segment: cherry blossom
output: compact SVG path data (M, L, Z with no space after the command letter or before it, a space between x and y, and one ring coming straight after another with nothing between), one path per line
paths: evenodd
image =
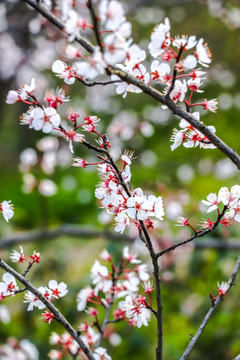
M131 296L127 296L124 303L123 302L122 308L125 310L127 318L129 318L136 322L136 326L140 328L142 325L147 326L148 326L148 322L150 319L150 310L146 309L145 300L146 299L140 296L138 297L134 300Z
M207 43L202 43L205 41L201 38L198 42L196 46L196 51L195 53L198 61L202 66L207 67L208 67L212 60L212 55Z
M181 36L176 36L174 40L172 41L172 45L178 47L176 48L185 47L183 48L187 50L191 49L196 46L197 43L196 36L192 35L191 36L183 35L180 37Z
M174 86L174 87L170 94L170 98L176 103L180 101L181 103L185 98L185 96L188 89L187 90L187 85L186 80L180 81L182 80L176 80Z
M96 360L111 360L112 358L107 354L107 350L105 348L101 347L97 347L94 351L94 353L93 354Z
M34 252L31 256L30 254L31 262L34 263L39 263L41 258L40 255L40 253L35 251L34 249Z
M225 295L229 288L229 287L228 283L224 282L223 281L220 285L219 281L217 284L218 286L219 296L221 295Z
M31 95L35 88L35 78L32 78L30 84L31 85L25 84L21 85L18 91L10 90L7 95L6 102L8 104L13 104L19 101L23 101L25 100Z
M52 71L57 74L58 77L65 80L64 81L64 82L69 85L72 85L75 81L75 73L74 69L73 69L60 60L56 60L53 64L52 67Z
M11 205L11 201L2 201L4 202L0 203L0 211L1 211L4 218L7 222L13 217L14 213L14 208L12 203Z
M36 307L41 310L45 308L45 304L40 300L32 293L30 291L26 291L24 299L25 297L24 303L28 303L27 311L31 311ZM38 288L38 291L48 299L50 299L51 298L51 294L50 290L45 287L42 286Z
M47 310L46 310L41 316L45 323L48 322L50 324L55 317L55 315Z
M217 209L218 209L218 205L220 202L216 194L214 193L210 193L207 197L207 202L206 200L202 200L202 203L210 207L208 208L207 212L211 212Z
M49 133L52 131L54 127L58 127L60 124L61 120L60 116L54 108L50 107L44 109L37 107L39 108L34 108L31 115L32 115L32 121L30 125L30 128L32 128L37 131L42 130L43 133Z
M165 18L164 23L162 23L158 25L154 28L153 32L151 35L151 40L148 46L149 51L151 55L155 58L162 54L164 51L165 47L170 45L171 41L170 40L170 32L169 34L170 28L170 23L168 18Z
M203 100L202 104L204 108L204 110L208 110L212 112L216 112L218 107L218 101L217 99L213 99L209 100L204 99L204 102Z
M87 61L75 62L73 68L74 68L77 75L91 80L95 78L98 74L103 74L107 65L104 60L101 52L99 48L100 47L95 47L95 50L92 56L87 59Z
M20 246L19 245L20 249L20 253L15 250L13 250L13 252L9 255L11 256L9 256L12 261L14 262L23 263L24 260L26 260L26 258L22 247Z
M171 148L172 151L182 144L183 144L184 147L189 148L199 146L202 148L208 149L212 149L216 148L209 140L206 136L196 129L189 123L184 119L182 119L179 124L181 130L174 129L172 134L171 141L173 141L173 145L172 143ZM192 114L198 121L200 120L200 116L199 112L195 112ZM208 126L208 129L214 133L216 132L216 130L214 126Z
M99 5L99 14L101 21L102 24L104 24L106 30L116 30L126 19L122 5L119 1L112 0L110 1L106 0L102 0Z
M57 298L65 296L68 292L67 285L63 282L58 283L56 280L50 280L48 284L50 290L51 290L53 298Z
M94 296L94 290L89 286L81 290L80 291L77 296L77 310L79 311L83 311L86 307L88 300L91 299L92 296Z
M70 98L65 95L65 91L61 88L57 88L55 93L55 95L53 90L49 91L49 90L46 92L45 97L44 99L47 101L50 107L57 108L57 106L62 104L64 102L69 102L70 100Z
M151 70L152 80L157 80L165 84L168 84L168 82L170 79L170 77L166 75L169 74L170 74L171 69L169 65L169 64L162 62L161 64L158 60L154 60L151 65Z

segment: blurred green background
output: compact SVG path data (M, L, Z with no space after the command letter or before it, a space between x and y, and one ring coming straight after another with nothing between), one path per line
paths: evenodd
M175 226L174 219L184 213L195 226L208 217L200 203L211 192L217 192L223 186L229 187L239 183L239 172L219 150L189 149L181 147L172 152L169 141L173 128L178 126L178 119L144 94L129 94L125 100L115 94L115 88L85 88L79 83L74 84L71 88L55 77L50 70L52 63L61 55L66 43L60 32L45 24L38 34L36 15L20 1L1 4L1 15L8 23L0 29L0 85L1 89L0 126L0 201L11 199L15 206L15 216L8 225L0 218L0 234L4 238L20 231L28 231L67 224L77 225L92 229L104 229L113 230L112 222L105 217L94 196L95 187L99 179L95 168L79 169L71 167L71 154L63 139L59 139L57 160L52 173L47 174L42 171L43 152L36 148L36 143L45 136L19 124L18 117L28 108L21 104L7 105L5 101L8 90L18 88L19 84L35 76L40 98L45 90L62 86L71 98L71 107L84 115L98 115L101 119L101 130L108 133L116 158L125 149L134 150L136 158L132 166L132 187L142 187L145 192L163 196L167 218L154 235L156 247L163 248L170 243L186 238L190 234ZM172 25L171 36L185 34L194 35L207 41L213 54L213 61L207 73L207 79L203 94L196 95L195 100L219 98L218 114L204 113L201 118L205 124L215 126L219 137L240 154L239 132L240 102L239 80L240 76L240 1L167 1L136 1L124 3L133 26L133 40L146 49L153 27L168 16ZM164 360L179 359L189 340L190 334L194 334L210 305L209 293L217 294L217 281L228 281L239 252L235 251L206 249L202 250L185 247L162 261L162 273L164 344ZM55 239L46 239L24 246L25 252L30 253L34 249L41 252L42 261L30 274L29 279L37 286L47 284L50 279L67 282L69 288L68 296L58 302L60 310L76 326L88 316L76 311L76 293L89 282L89 270L101 250L106 246L118 260L125 242L110 239L84 239L65 236ZM236 283L217 310L189 358L193 360L204 359L229 360L240 353L240 281L237 277ZM27 312L22 300L23 294L3 302L10 307L12 322L0 325L0 338L2 345L9 336L28 339L36 344L40 352L40 359L46 359L50 349L49 338L52 331L63 332L59 324L48 325L39 320L41 311ZM134 329L123 323L116 324L116 330L122 338L122 344L116 348L104 342L113 359L154 359L156 326L154 318L148 328ZM43 196L35 188L30 194L23 191L23 173L20 169L20 155L25 148L32 148L37 151L38 161L30 170L37 180L48 178L55 182L57 191L53 196ZM238 222L229 229L220 227L211 234L211 240L237 241L240 233ZM75 144L75 155L95 161L95 155ZM1 251L1 257L7 260L12 246ZM124 123L125 132L116 133L116 123ZM145 251L136 242L134 249L140 248L142 259L148 261ZM211 214L213 220L217 214Z

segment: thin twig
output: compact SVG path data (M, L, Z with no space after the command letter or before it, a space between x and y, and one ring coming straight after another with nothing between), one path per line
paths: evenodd
M103 52L103 45L101 39L99 28L99 20L95 12L95 10L94 6L92 2L92 0L88 0L87 2L87 6L89 9L90 14L92 19L94 33L96 38L97 43L100 48L101 52Z
M218 217L212 228L209 228L200 232L195 232L195 234L191 237L190 238L179 242L173 245L168 248L163 250L156 254L156 256L157 258L163 256L164 254L174 250L180 246L184 245L192 241L197 238L202 237L216 229L216 228L220 222L221 219L224 215L227 209L227 205L226 207L225 205L221 213L218 214Z
M33 263L29 263L26 269L23 273L22 276L25 277L28 272L29 272L33 265Z
M33 294L46 305L46 306L54 315L57 321L60 322L67 331L75 340L81 348L89 360L95 360L95 358L91 352L88 347L83 341L82 339L70 324L60 312L53 304L52 302L48 301L44 295L40 292L23 276L8 265L0 258L0 267L6 271L11 274L20 282L24 285L26 289L30 291Z
M100 81L88 82L86 81L82 78L78 77L77 80L82 83L86 86L88 87L92 87L98 85L106 86L107 85L118 83L122 82L122 80L117 80L103 81L105 82Z
M207 324L210 319L216 308L223 299L225 295L220 295L214 302L206 315L203 320L195 335L192 338L189 343L180 360L184 360L187 359L194 347L199 338ZM240 257L239 255L234 268L234 269L231 276L228 281L228 287L226 291L227 292L233 285L238 272L240 267Z

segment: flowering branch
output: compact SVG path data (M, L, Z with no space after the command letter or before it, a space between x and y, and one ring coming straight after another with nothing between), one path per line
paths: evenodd
M75 340L79 345L89 360L95 360L95 358L90 351L79 335L73 328L70 324L60 312L52 303L53 302L48 301L44 295L40 292L22 275L16 271L11 267L8 265L0 258L0 267L6 271L7 272L14 276L15 280L16 279L24 285L26 290L28 290L44 303L44 304L53 314L56 320L62 324L63 326L67 331Z
M225 295L232 286L233 286L240 267L240 257L239 255L231 276L228 281L227 286L224 291L224 293L218 296L214 302L213 302L211 307L206 315L203 320L201 324L193 338L190 341L180 360L184 360L187 359L190 354L203 331L218 305L219 305L221 301L223 301Z
M163 256L164 254L174 250L180 246L184 245L192 241L197 238L202 237L206 235L216 229L224 215L227 209L227 206L224 206L223 210L220 214L219 212L216 222L209 228L205 230L201 231L195 231L195 234L191 237L185 240L179 242L173 245L168 248L161 251L156 254L156 256L157 258Z
M155 281L156 291L157 310L156 314L158 331L157 341L156 358L158 360L162 360L162 336L163 338L162 329L162 310L161 291L159 275L159 271L160 271L157 258L158 259L157 255L154 250L151 240L145 225L143 221L139 220L140 227L139 232L140 239L144 242L149 252L154 270L153 272ZM106 149L104 152L107 157L109 162L116 172L119 182L122 187L125 191L128 197L131 199L132 195L125 182L122 176L121 172L108 151ZM85 144L85 140L82 144L98 152L100 150L89 143ZM108 310L105 315L108 317ZM105 324L105 318L104 321Z
M186 111L178 105L167 96L163 96L161 92L137 78L130 74L122 70L118 69L113 66L108 65L105 72L109 75L116 75L122 80L128 84L132 84L139 88L145 93L159 102L167 106L173 113L186 120L195 128L207 137L211 142L214 145L221 151L240 169L240 157L235 150L231 148L217 136L205 125L200 121L195 118L192 114ZM38 2L31 0L22 0L31 6L40 13L43 17L47 18L49 22L53 24L60 29L64 30L66 25L45 8L40 6ZM95 49L93 45L86 39L80 35L74 35L75 41L79 43L86 50L91 54L93 54Z

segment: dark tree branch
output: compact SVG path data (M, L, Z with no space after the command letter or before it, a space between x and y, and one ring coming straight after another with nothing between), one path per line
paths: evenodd
M67 331L75 340L81 348L89 360L95 360L95 358L87 346L83 341L82 339L70 324L60 312L53 304L52 302L47 300L45 296L41 293L23 276L16 271L11 267L8 265L0 258L0 267L6 271L7 272L11 274L20 282L25 286L26 290L28 290L33 294L46 305L46 306L54 315L57 321L61 323L62 325Z
M207 324L214 312L217 307L223 299L225 295L220 295L214 302L206 315L203 320L201 324L193 338L190 340L189 344L180 359L180 360L184 360L187 359L194 347L199 338ZM231 276L228 281L228 285L227 292L234 284L235 279L239 270L240 264L240 255L237 260L233 271Z

